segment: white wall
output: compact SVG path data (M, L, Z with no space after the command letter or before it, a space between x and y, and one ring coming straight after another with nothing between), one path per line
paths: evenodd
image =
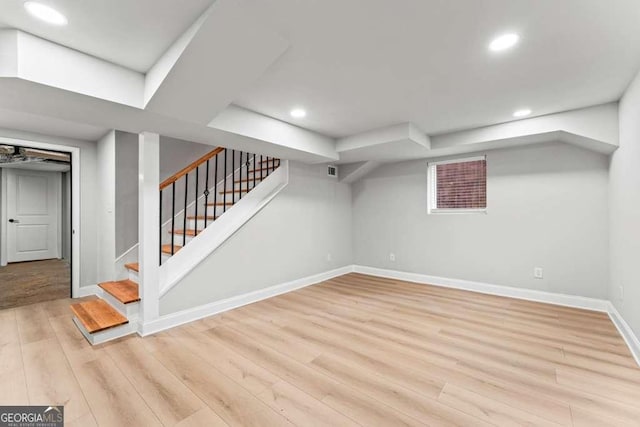
M184 168L216 148L209 145L186 141L168 137L160 136L160 182L172 176ZM161 223L163 223L171 218L172 196L172 187L169 187L163 191L163 202ZM175 187L176 213L183 209L184 205L184 191L185 179L177 181ZM191 173L189 177L189 203L195 199L195 174ZM204 190L204 183L205 175L201 170L199 187ZM163 243L169 243L169 238L168 233L163 233ZM177 228L183 228L181 222L178 222ZM175 219L182 221L182 217Z
M160 311L163 315L275 285L347 265L352 264L351 231L351 190L349 186L326 176L326 166L321 165L313 166L290 162L290 181L288 186L262 210L161 299ZM327 260L327 253L331 253L331 261Z
M354 256L356 264L472 281L606 299L608 274L607 157L562 143L548 143L542 145L492 151L487 153L488 173L488 214L427 214L427 161L421 160L384 165L353 185L353 222ZM543 267L544 280L533 279L533 267ZM396 262L390 262L389 252L396 253Z
M173 175L199 158L215 149L217 147L209 145L196 143L168 137L160 136L160 179L161 181Z
M98 199L98 219L99 223L98 238L98 252L97 279L99 283L107 281L114 280L115 268L115 206L116 202L115 195L115 177L116 173L115 164L115 149L116 131L110 131L102 138L97 143L97 147Z
M638 267L640 260L640 86L640 74L638 74L619 103L620 148L611 156L610 171L610 267L611 271L609 291L609 297L624 318L634 331L636 336L640 336L640 271Z
M115 254L117 258L138 243L138 183L139 179L138 166L138 135L124 132L116 131L115 146L115 166L116 170L115 177Z
M99 224L97 216L98 211L97 206L99 189L97 177L97 146L95 142L63 138L9 129L0 128L0 137L13 138L28 141L33 141L59 145L62 151L66 147L75 147L80 148L80 209L81 213L80 224L81 229L80 240L80 275L79 282L81 287L95 285L97 281L97 239Z

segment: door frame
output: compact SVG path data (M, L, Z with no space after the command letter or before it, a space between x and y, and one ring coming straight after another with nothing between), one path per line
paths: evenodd
M80 237L81 233L80 222L80 148L62 143L48 143L5 137L0 136L0 144L13 145L24 147L67 152L71 154L71 262L71 297L75 298L80 296L80 268L81 262ZM2 172L2 178L0 220L0 233L3 237L0 243L0 266L7 266L7 248L5 235L7 235L7 211L6 207L7 197L7 189L6 168L0 168Z

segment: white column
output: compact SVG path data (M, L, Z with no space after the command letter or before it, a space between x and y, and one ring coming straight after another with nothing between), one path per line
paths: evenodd
M160 267L159 242L159 229L160 225L159 210L159 134L144 132L139 135L139 246L139 263L140 267L139 280L141 303L141 333L145 329L144 325L159 317L159 273Z

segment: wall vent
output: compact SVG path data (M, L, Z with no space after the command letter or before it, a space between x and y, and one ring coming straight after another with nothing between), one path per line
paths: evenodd
M330 165L329 164L327 171L327 175L331 177L337 177L338 171L336 166Z

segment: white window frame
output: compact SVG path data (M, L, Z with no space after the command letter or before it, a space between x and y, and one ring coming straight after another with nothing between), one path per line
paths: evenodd
M452 159L427 163L428 189L428 214L461 214L478 213L487 214L487 207L483 208L437 208L437 180L436 167L440 165L456 163L462 163L476 161L487 160L486 155L478 156Z

